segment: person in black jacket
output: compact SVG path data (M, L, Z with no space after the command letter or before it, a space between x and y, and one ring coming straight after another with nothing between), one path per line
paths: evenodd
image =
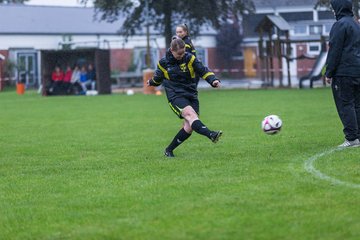
M325 80L329 83L331 83L333 95L338 113L344 127L343 131L345 135L345 142L338 147L347 147L360 146L359 138L360 134L360 53L360 27L353 17L352 4L352 0L331 0L331 4L337 21L333 25L330 32L329 49L326 64Z
M179 131L170 144L165 150L164 154L168 157L174 157L173 150L191 136L192 131L194 131L209 138L212 142L216 143L222 134L222 131L211 131L199 120L199 105L196 78L195 74L199 74L204 79L214 88L220 88L220 80L192 54L185 52L185 42L181 39L177 38L172 40L171 45L165 56L159 61L153 78L147 81L148 86L158 86L162 83L166 92L170 108L180 119L184 119L183 128Z
M185 48L186 52L193 54L196 58L196 51L194 46L190 38L189 29L186 23L178 25L177 24L176 31L176 37L181 38L185 43ZM200 78L197 74L196 77L196 82L198 85Z
M194 46L190 38L189 34L189 30L187 25L185 24L181 24L176 27L176 36L180 38L185 42L186 52L188 52L196 56L196 51Z

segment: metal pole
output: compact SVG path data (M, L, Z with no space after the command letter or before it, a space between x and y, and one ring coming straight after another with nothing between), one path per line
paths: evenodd
M261 79L264 84L265 82L265 76L264 72L265 68L264 54L263 39L263 30L261 27L259 32L260 36L258 44L259 53L260 63L260 69L259 67Z
M287 56L286 60L287 66L288 82L288 86L291 87L290 65L291 49L291 44L289 40L289 32L287 29L286 34L286 56Z
M268 52L269 54L268 59L269 57L270 71L270 86L273 87L274 85L274 73L273 56L273 41L271 33L271 31L268 32L269 40L269 44L268 48L269 46Z
M280 31L278 28L277 34L276 45L277 51L278 63L278 67L279 77L280 87L283 87L283 74L282 57L282 52L280 40Z
M146 58L146 62L147 68L150 68L150 60L151 62L150 55L150 41L149 24L149 0L147 0L145 1L146 15L146 31L147 45Z

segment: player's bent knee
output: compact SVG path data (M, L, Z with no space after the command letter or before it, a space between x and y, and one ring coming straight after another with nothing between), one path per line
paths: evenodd
M193 108L190 106L188 106L184 108L182 112L182 115L185 119L189 118L193 118L198 116L197 115Z

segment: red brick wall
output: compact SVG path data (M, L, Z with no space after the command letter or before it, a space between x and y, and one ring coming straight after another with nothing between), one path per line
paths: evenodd
M219 75L219 77L224 76L222 77L231 78L243 78L244 76L244 70L243 72L244 67L243 60L233 60L230 62L224 61L221 56L218 56L216 49L217 48L208 48L207 51L207 56L208 66L212 71L213 69L214 73Z
M311 71L316 60L314 59L300 59L298 60L297 61L297 74L298 78L299 78L306 75ZM300 56L307 53L307 45L305 44L297 44L296 49L296 56Z
M8 50L0 50L0 54L5 55L3 56L8 57Z
M208 67L221 77L221 75L231 78L244 78L244 60L234 60L229 63L222 60L221 56L218 56L216 48L207 48L207 57ZM111 49L111 58L110 62L112 71L119 71L123 72L128 70L128 69L132 63L132 49ZM311 70L316 60L314 59L298 59L297 62L297 76L300 77L308 74ZM306 54L307 48L306 44L297 44L296 49L296 56L301 56L302 54ZM274 77L279 79L279 65L277 57L273 57ZM256 65L257 70L256 74L256 78L261 78L260 60L257 56ZM159 58L163 57L165 53L165 49L161 49L159 53ZM7 56L7 51L1 51L0 49L0 53ZM286 64L281 67L286 69Z
M208 62L208 67L212 70L217 74L221 74L227 77L232 78L243 78L244 76L243 67L244 69L243 60L232 60L229 65L221 59L221 58L217 56L216 49L214 48L209 48L207 52ZM132 58L132 49L112 49L110 55L110 65L111 71L119 71L121 72L128 71L128 69L132 63L133 59ZM160 49L159 58L162 58L165 54L165 49Z
M299 78L306 75L311 71L316 60L316 58L314 59L300 59L296 60L297 62L297 73L296 73L298 77ZM307 47L306 43L302 43L304 44L297 44L295 49L297 58L298 57L307 53ZM278 59L275 54L273 60L274 78L279 78L279 63ZM260 66L261 61L260 60L259 56L257 56L257 77L260 78L261 76L261 72L262 70L265 77L266 71L266 65L262 66ZM285 64L281 66L286 72L287 70L287 65ZM284 84L286 84L286 76L283 80ZM264 59L264 63L265 65L265 61Z
M166 51L168 51L164 48L162 49L160 49L159 52L159 60L166 55Z
M110 67L111 71L120 71L122 72L127 71L132 62L132 49L112 49L110 53Z
M0 60L0 92L3 89L5 84L4 79L4 61L2 60ZM0 54L6 57L5 61L8 57L8 51L6 50L0 50Z

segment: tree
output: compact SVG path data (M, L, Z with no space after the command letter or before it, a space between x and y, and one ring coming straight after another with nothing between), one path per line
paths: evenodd
M353 10L354 14L357 19L360 19L359 13L359 9L360 5L359 4L359 0L352 0L353 6ZM324 6L330 8L330 1L332 0L317 0L317 4L316 2L315 8L320 6Z
M13 3L21 3L21 4L29 0L0 0L0 3L6 3L4 4Z
M126 18L120 31L126 37L134 35L136 31L144 27L146 23L146 1L148 2L149 15L148 22L152 28L160 32L165 38L167 48L171 41L175 25L186 22L188 24L192 35L197 35L201 26L207 25L217 29L231 16L240 16L246 12L253 12L255 8L252 0L94 0L93 2L96 10L96 14L100 15L100 19L113 22L122 17ZM89 0L81 0L85 4Z
M224 23L221 27L216 37L217 45L217 50L220 56L230 64L231 60L232 56L237 53L236 51L239 45L241 44L242 40L242 36L240 32L238 21L233 22L235 23Z

